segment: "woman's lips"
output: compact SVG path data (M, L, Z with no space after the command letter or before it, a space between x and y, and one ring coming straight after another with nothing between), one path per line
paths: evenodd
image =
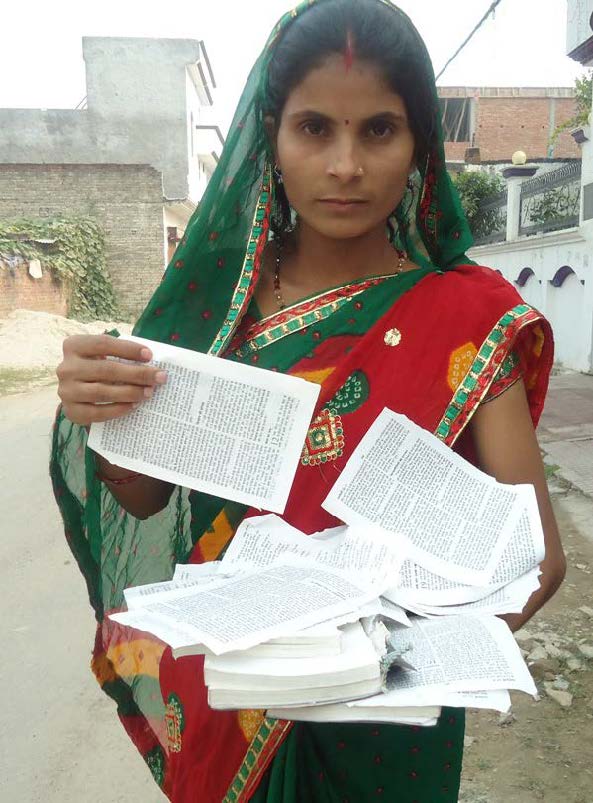
M367 203L365 200L357 199L335 199L331 198L329 199L320 199L320 203L333 210L345 211L349 211L360 208Z

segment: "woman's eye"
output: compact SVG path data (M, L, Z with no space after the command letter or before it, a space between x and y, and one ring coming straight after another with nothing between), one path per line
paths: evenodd
M374 123L370 126L370 131L373 136L381 139L389 137L394 131L393 127L390 123L384 122L379 121Z
M321 136L324 132L324 126L322 122L318 121L309 121L303 124L302 129L306 133L312 136Z

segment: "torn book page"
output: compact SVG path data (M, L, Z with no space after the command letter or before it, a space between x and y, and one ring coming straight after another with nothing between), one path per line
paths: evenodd
M299 379L168 345L133 337L128 339L150 348L153 353L152 365L168 372L168 383L155 389L154 396L125 417L91 426L88 446L117 465L182 486L262 509L282 513L285 507L321 386Z
M521 577L514 580L505 586L497 589L487 596L475 601L459 605L441 606L433 606L417 603L416 608L426 617L448 615L462 615L466 613L476 613L497 615L522 613L529 599L540 587L539 577L541 573L537 567Z
M456 707L494 710L505 713L509 711L511 706L511 699L508 690L479 690L463 692L448 692L438 687L431 687L424 689L413 688L407 689L393 690L385 694L380 694L366 700L348 702L347 706L368 708L373 707L394 707L396 710L411 706L428 706L437 705L449 707Z
M285 562L287 555L308 561L313 565L334 570L354 579L372 582L386 578L390 585L397 580L401 561L391 540L382 531L352 527L340 528L330 531L330 537L313 538L304 534L275 515L248 518L241 523L221 562L222 571L228 572L248 570Z
M389 675L387 695L406 689L419 690L433 689L440 694L445 692L499 689L515 689L534 695L538 692L513 636L506 623L494 616L465 615L444 617L429 620L415 619L410 628L395 626L389 628L391 633L388 646L412 663L416 670L400 670Z
M529 499L535 499L534 487L526 485L503 485L470 464L433 436L402 415L384 409L357 447L322 506L349 525L378 526L392 535L404 555L432 572L459 583L481 586L489 584Z
M380 596L385 586L385 581L373 584L354 583L333 570L295 563L294 565L273 566L251 572L217 580L207 585L170 592L166 601L153 603L125 613L112 614L110 618L121 624L151 632L163 641L170 644L169 635L173 632L176 647L202 644L216 654L245 649L277 637L289 635L309 627L360 609Z

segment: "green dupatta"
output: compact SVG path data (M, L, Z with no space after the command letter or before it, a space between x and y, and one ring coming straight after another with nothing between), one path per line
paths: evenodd
M272 156L263 123L266 95L267 68L278 41L294 20L325 0L306 0L280 20L248 78L219 163L199 207L188 224L185 235L156 292L133 330L136 335L220 356L224 354L251 302L261 268L261 257L269 237L269 219L276 203L271 178ZM67 539L85 578L98 624L93 669L104 690L115 699L126 728L159 779L163 767L150 747L160 740L165 710L158 686L158 671L127 675L115 667L102 648L105 612L122 607L124 587L170 579L175 564L187 561L196 541L218 514L224 501L192 493L191 506L187 491L179 488L165 511L141 523L123 511L106 488L95 477L94 454L87 449L85 428L72 424L58 410L52 444L51 473L56 497L64 520ZM446 169L442 133L439 129L438 142L418 171L415 192L408 192L396 214L398 229L396 245L406 250L410 258L425 269L447 269L469 261L464 253L473 243L461 206ZM433 76L430 58L418 34L418 63ZM412 25L403 12L385 0L375 0L393 9L405 25Z

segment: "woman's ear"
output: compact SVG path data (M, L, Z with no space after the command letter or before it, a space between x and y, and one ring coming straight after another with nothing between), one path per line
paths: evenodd
M277 161L278 156L277 151L277 128L275 118L271 115L266 115L264 119L264 126L268 140L274 156L274 160Z

